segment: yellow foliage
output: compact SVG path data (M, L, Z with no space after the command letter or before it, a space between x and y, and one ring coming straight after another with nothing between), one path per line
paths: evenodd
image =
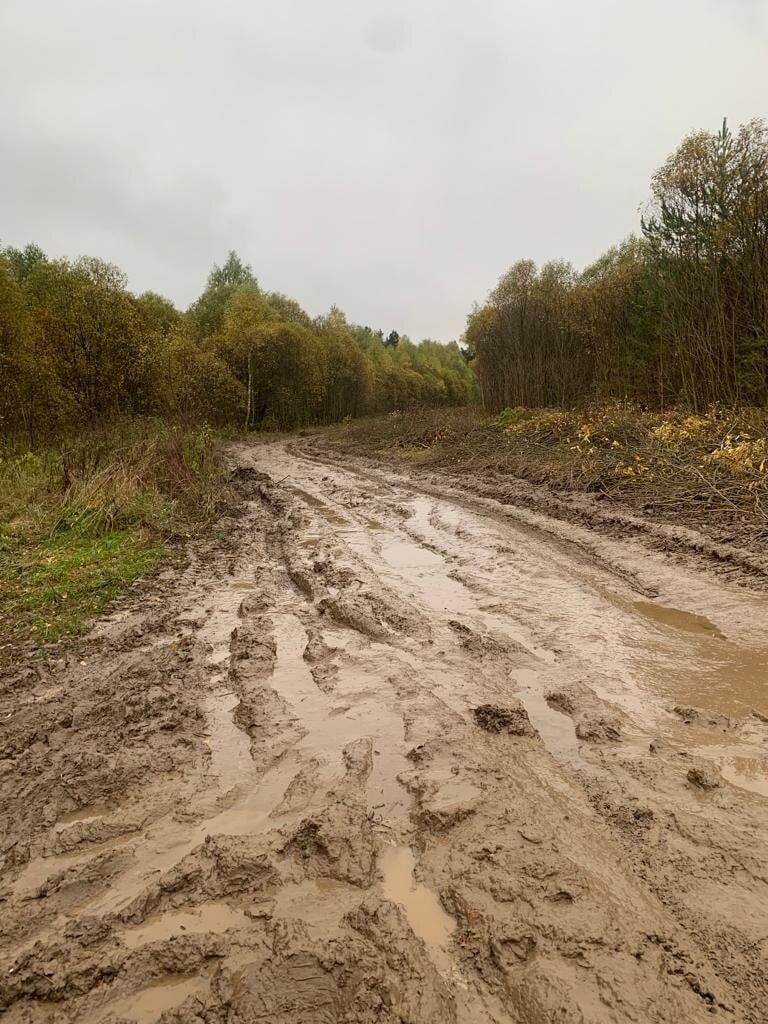
M652 431L654 439L666 445L679 445L689 440L700 437L712 424L709 419L691 414L680 421L668 420L662 423Z
M765 437L754 440L749 439L747 435L738 435L734 436L729 434L723 441L720 447L705 456L705 462L723 468L733 475L740 476L755 474L765 475L768 465L768 454Z
M645 475L651 475L648 466L644 464L636 456L636 461L634 465L625 465L619 464L616 468L614 472L617 477L633 478Z

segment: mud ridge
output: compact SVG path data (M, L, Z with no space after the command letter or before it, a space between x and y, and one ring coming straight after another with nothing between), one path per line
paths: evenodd
M99 622L75 656L19 664L0 681L0 1010L8 1024L220 1023L515 1024L520 1021L628 1022L767 1021L768 701L764 692L768 606L764 595L611 532L588 531L572 509L566 522L547 506L503 506L486 483L387 473L368 461L340 458L307 439L232 446L230 458L243 509L190 549L184 569L148 586Z

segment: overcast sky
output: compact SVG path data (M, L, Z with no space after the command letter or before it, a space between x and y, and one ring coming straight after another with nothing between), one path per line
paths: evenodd
M338 303L355 322L447 341L461 334L467 312L515 259L565 257L580 267L636 228L651 174L687 131L768 115L768 0L306 0L0 0L0 241L20 246L32 239L54 256L99 255L123 267L134 290L157 289L184 308L200 292L211 265L234 247L253 267L263 287L289 293L314 315Z

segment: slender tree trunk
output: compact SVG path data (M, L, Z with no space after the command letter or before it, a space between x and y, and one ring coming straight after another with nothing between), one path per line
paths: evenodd
M245 428L247 430L251 424L252 414L252 355L249 350L247 364L248 381L247 382L247 399L246 403Z

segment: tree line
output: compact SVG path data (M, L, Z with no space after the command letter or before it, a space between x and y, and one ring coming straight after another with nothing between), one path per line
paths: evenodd
M290 429L416 406L467 403L473 396L474 377L458 346L426 341L416 344L392 330L389 334L350 323L335 306L326 316L311 318L294 299L261 288L251 269L233 251L222 266L214 266L202 295L184 312L154 291L135 296L128 290L126 276L115 266L96 258L50 259L34 244L22 248L0 247L0 428L5 435L25 434L33 444L84 425L101 425L123 417L156 416L187 422L269 429Z
M548 262L539 269L530 259L517 262L504 274L483 305L475 308L468 318L465 342L473 357L482 403L494 411L510 406L574 405L586 401L620 397L658 409L677 403L698 410L714 405L768 404L768 126L756 119L732 133L725 122L718 133L698 132L689 135L652 178L650 198L641 217L640 234L613 247L580 273L567 261Z

